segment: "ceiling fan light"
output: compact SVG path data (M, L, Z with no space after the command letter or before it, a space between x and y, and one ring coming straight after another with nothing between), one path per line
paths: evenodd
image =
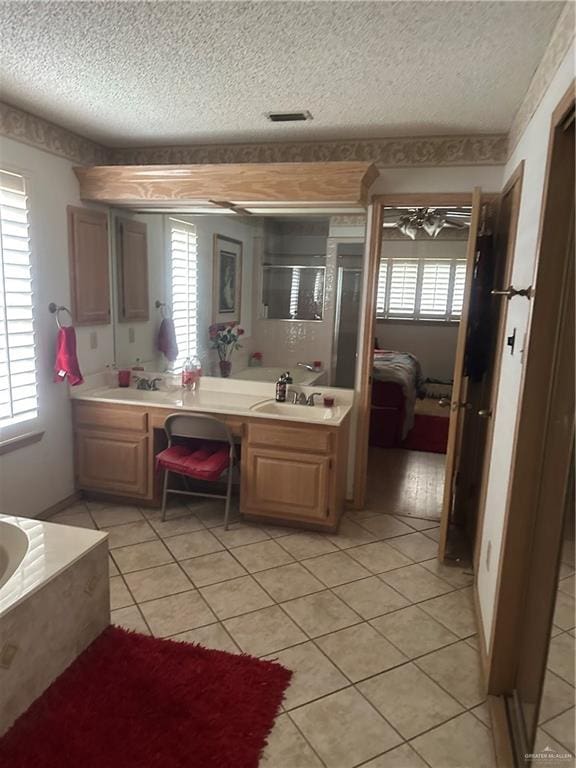
M446 223L445 217L441 215L436 214L428 217L423 223L423 227L426 233L431 237L436 238L440 231L442 230Z

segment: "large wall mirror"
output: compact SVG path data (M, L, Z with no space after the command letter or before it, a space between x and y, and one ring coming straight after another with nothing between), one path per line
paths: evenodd
M140 237L132 239L129 257L122 251L124 240L117 235L114 250L115 301L115 361L118 367L140 367L150 371L179 371L187 357L199 356L205 375L274 382L283 371L290 371L295 383L353 388L355 378L365 230L365 215L300 214L261 216L229 213L196 215L192 213L141 213L113 210L113 231L124 232L134 229ZM233 326L240 346L230 353L230 366L222 367L214 343L217 330ZM127 295L142 315L126 311ZM165 330L173 323L176 344L171 344ZM147 268L147 281L142 279L143 267Z

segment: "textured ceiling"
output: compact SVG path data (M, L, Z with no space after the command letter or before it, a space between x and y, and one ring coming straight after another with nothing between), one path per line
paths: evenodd
M221 2L77 2L4 0L0 5L2 99L111 146L196 142L309 140L497 132L507 132L550 37L563 2L362 2ZM310 110L315 120L305 123L269 124L264 112Z

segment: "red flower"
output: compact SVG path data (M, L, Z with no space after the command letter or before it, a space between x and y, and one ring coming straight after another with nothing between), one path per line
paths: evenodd
M245 333L244 329L240 328L238 328L237 331L238 335L240 336L244 334Z

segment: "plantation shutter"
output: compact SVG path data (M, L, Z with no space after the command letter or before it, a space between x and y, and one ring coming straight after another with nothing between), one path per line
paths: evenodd
M178 357L174 364L175 369L181 369L187 357L196 356L198 350L197 327L197 237L194 225L170 218L171 236L171 261L172 315L178 348Z
M414 314L416 303L418 272L418 261L393 261L391 267L391 271L388 310L390 315L403 316L409 316Z
M423 316L445 316L447 311L450 283L451 263L446 261L442 262L431 262L425 261L423 265L419 313Z
M0 170L0 237L1 247L0 270L0 426L5 427L11 424L36 418L38 414L38 402L36 372L36 349L33 316L33 294L29 232L29 214L25 180L21 175Z
M454 285L453 290L450 314L459 317L462 311L464 292L466 277L466 262L456 263L455 270Z
M381 258L379 266L376 303L376 308L377 316L383 316L386 310L386 300L387 278L387 269L388 265L386 260L382 259Z

